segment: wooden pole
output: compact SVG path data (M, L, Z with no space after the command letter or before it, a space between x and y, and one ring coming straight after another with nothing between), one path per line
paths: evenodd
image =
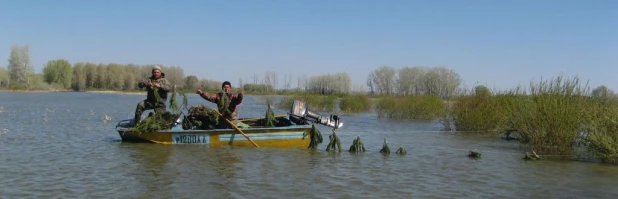
M240 133L249 141L256 147L260 147L253 141L241 130L229 120L222 115L218 110L214 109L219 115L221 118L225 119L225 121L233 127L236 131Z

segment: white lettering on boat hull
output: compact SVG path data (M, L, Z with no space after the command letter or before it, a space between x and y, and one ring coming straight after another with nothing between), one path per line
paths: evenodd
M173 134L172 137L172 143L175 144L208 144L210 143L210 139L209 135L197 134Z

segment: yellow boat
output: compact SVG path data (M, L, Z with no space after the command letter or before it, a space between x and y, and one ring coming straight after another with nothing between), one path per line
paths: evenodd
M343 125L338 115L330 115L330 117L326 117L307 111L304 101L295 101L290 112L286 115L275 117L280 125L273 127L263 127L265 118L246 118L238 120L246 125L238 128L228 129L183 129L182 124L183 116L179 117L170 129L160 130L153 132L140 132L132 131L133 123L133 119L122 120L117 124L116 129L123 141L130 142L145 142L165 144L203 144L215 147L224 145L241 146L280 147L309 147L310 139L309 133L312 128L314 123L325 125L336 129Z

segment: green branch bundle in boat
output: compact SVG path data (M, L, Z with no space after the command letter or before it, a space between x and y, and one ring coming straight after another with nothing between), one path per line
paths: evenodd
M174 124L179 115L179 106L176 97L177 92L174 90L172 93L169 106L172 112L166 112L162 114L158 114L150 115L142 121L133 127L133 130L139 133L147 132L151 132L155 131L160 130L170 129ZM161 98L156 87L154 93L156 101L160 101ZM186 100L186 95L182 94L185 96L185 102Z
M231 102L230 98L228 97L228 93L223 92L222 94L221 92L221 99L220 99L218 104L217 105L218 110L221 114L226 115L232 114L231 113L230 109L229 111L229 106Z
M142 121L132 128L133 131L140 133L157 131L158 130L170 129L179 115L177 114L173 114L169 112L165 112L164 114L155 114L151 116L147 117Z
M268 106L265 116L265 121L266 121L264 125L266 127L272 127L276 126L277 120L275 116L274 111L272 109L270 104L267 104L267 108Z
M188 119L182 122L187 122L187 125L183 125L185 126L189 126L188 130L189 129L211 129L215 127L218 123L219 121L219 116L217 112L203 105L198 105L200 106L192 106L189 110L189 114L187 118ZM192 126L189 125L192 124Z

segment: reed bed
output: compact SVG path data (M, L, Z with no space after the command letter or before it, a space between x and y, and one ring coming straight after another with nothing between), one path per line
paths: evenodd
M446 104L437 96L427 95L415 95L417 96L401 97L384 97L379 99L376 105L376 111L379 118L409 119L414 119L431 120L439 117L444 109Z
M339 106L341 110L341 111L349 113L355 113L369 111L371 110L373 103L371 99L366 95L349 95L347 96L343 96L339 102Z
M327 96L312 94L300 94L287 96L282 97L278 104L277 104L279 108L286 109L290 108L295 100L302 100L306 102L310 110L314 111L318 111L333 112L336 107L336 102L338 97L331 95Z
M584 146L589 152L605 162L616 163L618 152L618 106L614 101L591 96L587 84L582 85L578 77L568 79L561 76L554 79L542 80L537 83L531 82L529 88L518 87L495 95L474 95L460 96L456 98L452 108L447 109L447 115L451 115L455 128L459 131L466 130L504 132L508 131L518 133L520 142L526 144L535 151L540 154L562 155L572 157L578 156L577 146Z

